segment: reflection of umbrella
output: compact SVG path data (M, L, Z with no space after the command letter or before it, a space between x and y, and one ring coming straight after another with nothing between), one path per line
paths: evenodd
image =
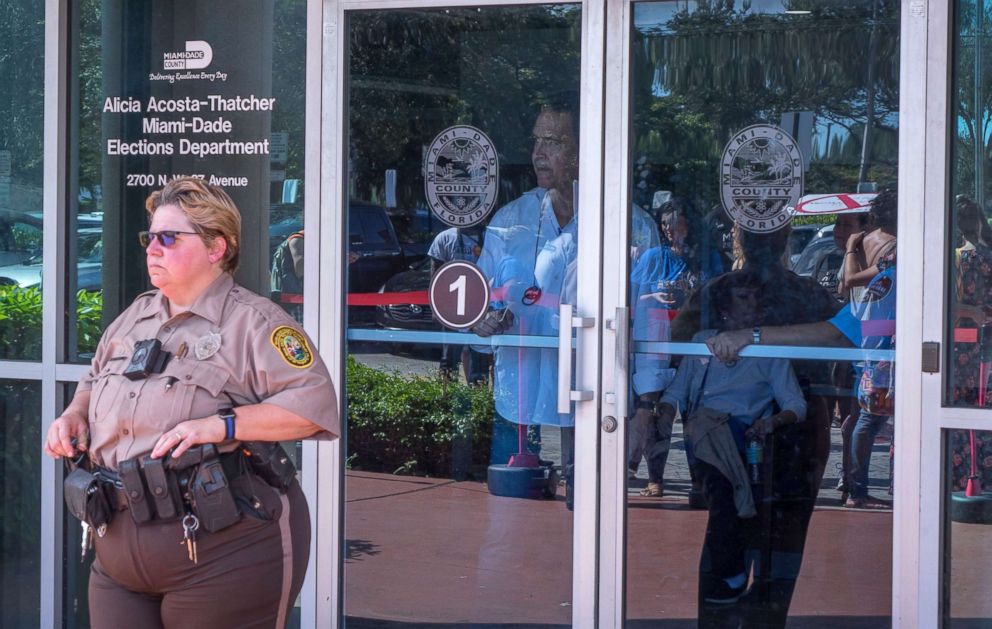
M992 363L992 324L986 323L981 327L979 337L980 350L978 404L979 408L985 408L987 390L987 381L990 363ZM977 442L975 429L970 429L969 434L969 442L971 462L970 474L968 478L965 495L969 497L976 497L982 494L981 480L978 473L977 456Z
M833 214L863 213L869 211L871 201L876 197L878 193L837 193L833 194L815 194L803 196L792 210L793 215L802 216Z
M982 491L977 462L978 455L976 431L972 429L969 433L971 464L970 471L965 492L952 492L950 517L953 522L992 524L992 493ZM978 406L984 408L987 391L987 381L992 363L992 323L986 323L980 327L978 337L980 358L979 373Z

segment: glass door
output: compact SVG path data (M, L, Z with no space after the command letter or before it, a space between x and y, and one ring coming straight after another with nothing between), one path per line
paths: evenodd
M895 395L896 249L899 220L900 62L900 3L880 0L852 0L841 5L803 2L757 3L746 1L720 4L669 2L616 3L607 57L626 61L607 82L607 90L630 95L606 117L616 121L606 152L624 158L607 180L620 193L607 202L605 241L623 243L608 256L603 301L619 332L604 337L604 414L618 418L616 431L603 435L603 519L618 541L603 546L602 563L616 568L616 578L601 580L600 595L617 601L599 615L603 626L661 623L706 627L783 627L794 621L822 627L889 626L893 621L893 514L902 471L893 463L902 417L914 409ZM660 245L647 244L656 232Z
M342 157L330 196L340 211L342 237L321 237L347 255L328 264L340 265L346 304L344 363L341 374L345 432L340 453L343 476L343 615L346 626L423 625L581 625L594 617L596 450L597 333L601 154L600 104L589 97L603 81L587 53L603 18L579 4L491 3L427 8L420 2L340 3L340 32L341 65Z
M943 121L944 142L936 145L946 154L949 165L943 186L935 186L927 200L926 242L932 243L924 260L923 342L934 357L922 377L922 463L920 473L921 530L934 533L920 536L920 623L950 628L992 625L992 608L986 576L992 564L992 417L989 389L992 354L992 297L988 282L992 233L989 222L990 178L989 98L992 92L988 53L992 48L992 6L981 2L948 2L949 25L942 30L951 37L944 49L952 51L951 72L933 88L949 95L949 100L936 102L929 118Z

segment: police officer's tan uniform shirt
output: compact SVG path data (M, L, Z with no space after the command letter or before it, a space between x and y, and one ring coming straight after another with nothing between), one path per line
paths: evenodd
M275 304L235 284L231 276L225 272L200 295L187 312L169 318L166 298L158 291L144 293L107 328L100 341L88 376L79 383L80 390L92 389L89 411L90 453L97 463L116 469L121 460L149 454L160 435L183 421L215 415L219 408L265 402L288 410L323 428L313 437L326 439L340 435L334 391L326 367L297 323ZM128 366L136 341L157 338L172 356L163 373L132 381L121 375ZM198 342L202 353L211 345L205 339L212 334L220 335L220 346L213 355L198 360L196 352ZM233 444L223 444L221 450L233 449Z

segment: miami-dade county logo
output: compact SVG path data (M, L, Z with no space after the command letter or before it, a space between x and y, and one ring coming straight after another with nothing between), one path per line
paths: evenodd
M190 70L207 68L211 63L213 54L211 45L208 42L200 40L185 41L186 51L168 52L163 53L163 70Z
M425 190L428 203L435 215L446 224L457 227L467 227L483 222L496 204L499 165L497 155L491 139L479 129L466 125L449 127L437 135L428 148L425 158Z
M721 162L721 201L726 212L742 228L752 232L767 233L778 229L791 220L790 206L794 206L802 195L803 181L803 160L795 140L780 128L769 125L753 125L742 130L733 137L725 148Z

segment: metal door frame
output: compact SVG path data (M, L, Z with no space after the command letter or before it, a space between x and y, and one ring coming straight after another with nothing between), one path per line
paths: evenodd
M318 73L321 89L308 94L308 127L311 137L319 137L318 148L307 147L307 173L320 173L319 181L308 182L306 221L309 230L317 226L320 256L307 256L306 293L319 295L306 304L320 304L305 313L307 323L314 322L319 346L335 383L343 383L346 350L345 335L346 323L344 253L347 243L344 237L347 177L343 175L347 166L347 104L346 99L347 13L353 11L557 4L553 2L529 0L324 0L321 6L312 2L311 14L320 31L307 30L321 42ZM580 126L580 160L579 222L579 289L575 316L600 320L602 233L603 165L604 48L605 0L585 0L582 4L582 42ZM596 618L598 451L598 383L600 348L598 327L576 329L576 388L594 392L593 400L576 402L575 505L573 520L573 583L572 612L574 626L594 627ZM303 627L338 627L343 619L343 463L340 441L311 445L304 453L304 465L317 470L305 487L312 510L315 534L311 560L303 592ZM337 269L333 272L320 273L320 269Z
M948 381L946 332L953 323L947 301L953 287L950 283L953 270L946 248L953 225L951 211L951 147L957 135L951 131L957 115L952 110L954 19L952 0L934 0L929 7L926 64L926 130L926 142L925 187L921 186L919 197L924 199L922 218L923 229L913 251L925 252L913 261L913 272L919 271L919 292L917 304L922 303L919 341L906 344L907 358L921 358L920 342L936 342L942 349L941 372L934 374L919 373L920 380L907 382L907 386L915 385L920 418L917 459L898 458L897 464L918 465L915 488L918 492L916 508L912 514L917 521L915 562L901 566L917 580L908 590L907 613L915 608L917 623L911 627L940 627L943 603L945 559L944 546L946 532L943 527L946 513L943 497L945 464L943 432L948 429L992 430L992 413L986 410L948 407L943 405L943 395ZM900 256L900 266L904 265L908 256ZM925 242L938 244L925 250ZM907 205L900 203L900 215ZM900 240L903 227L900 223Z

